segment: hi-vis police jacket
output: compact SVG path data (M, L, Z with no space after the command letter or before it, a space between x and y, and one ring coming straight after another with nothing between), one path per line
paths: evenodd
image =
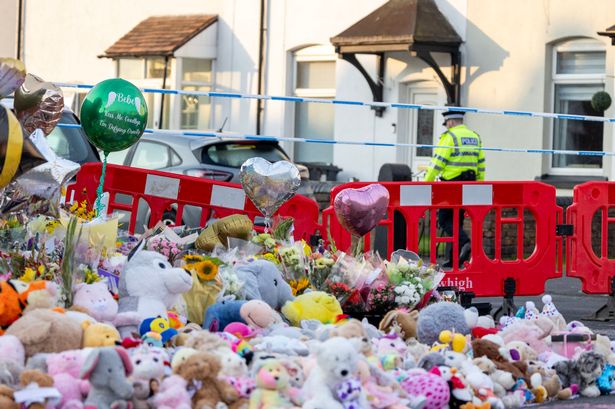
M484 180L485 170L485 164L484 151L475 149L482 146L480 138L477 134L462 124L451 128L441 135L438 146L435 150L429 169L425 177L425 181L434 181L440 173L443 179L449 180L459 176L463 172L469 170L474 170L478 181Z

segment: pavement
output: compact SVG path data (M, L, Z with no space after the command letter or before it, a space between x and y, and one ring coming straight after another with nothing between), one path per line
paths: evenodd
M545 293L552 295L553 301L568 322L574 320L580 321L597 333L607 336L615 341L615 321L600 322L587 320L595 311L606 303L608 296L587 295L581 292L581 284L580 280L565 277L547 282ZM542 405L532 406L543 408L590 409L615 409L615 394L594 399L580 398L568 401L557 401ZM540 310L542 307L542 302L540 297L515 297L515 305L519 307L527 301L534 301ZM501 305L501 298L477 298L474 302L491 302L495 309Z

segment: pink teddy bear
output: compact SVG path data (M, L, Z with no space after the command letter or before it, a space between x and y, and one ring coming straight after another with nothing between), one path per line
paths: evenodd
M90 385L88 381L81 380L79 375L85 361L85 357L83 351L79 350L71 350L60 353L52 354L47 357L48 374L52 376L54 380L54 386L62 394L62 399L56 407L59 409L74 409L83 408L83 400L88 393Z
M177 375L173 375L164 379L161 384L158 393L153 398L154 406L158 409L191 409L191 396L187 390L188 388L187 381Z
M87 284L83 283L76 286L73 303L75 305L87 309L90 315L98 321L108 323L112 322L116 319L118 312L118 304L113 297L109 290L105 281L101 281L91 284Z

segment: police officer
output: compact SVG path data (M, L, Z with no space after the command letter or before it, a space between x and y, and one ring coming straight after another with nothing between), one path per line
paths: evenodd
M442 114L444 118L444 125L447 129L440 137L438 146L435 150L429 169L426 174L425 181L434 181L439 174L441 181L484 181L485 167L484 151L475 149L482 146L480 136L463 124L464 112L447 111ZM470 258L471 252L470 239L463 229L464 211L459 210L459 262L460 266ZM453 209L439 209L438 214L438 223L440 227L448 236L452 236L453 230ZM452 244L448 250L448 260L442 267L453 267Z

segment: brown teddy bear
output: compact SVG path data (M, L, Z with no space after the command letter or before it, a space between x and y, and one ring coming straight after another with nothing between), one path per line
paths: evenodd
M498 344L484 339L475 339L472 343L473 354L474 358L479 358L484 356L490 359L496 365L497 369L511 373L515 379L524 379L528 383L530 378L527 372L528 368L527 363L522 361L510 362L503 357L499 351L500 348Z
M219 349L224 349L228 348L228 344L218 336L206 330L202 330L198 331L194 331L190 332L188 338L184 339L183 346L195 349L201 352L214 352Z
M14 390L6 385L0 384L0 409L19 409L21 406L14 401Z
M371 343L370 338L362 322L356 319L349 319L349 320L322 334L325 340L332 337L340 337L348 339L352 339L355 338L361 341L361 349L363 353L370 355L371 349Z
M7 330L5 334L16 336L24 346L28 358L40 353L58 353L68 350L81 349L83 331L79 323L62 313L45 309L36 309L26 314L13 323Z
M412 338L416 338L417 334L417 325L419 314L419 312L415 310L409 312L404 310L391 310L384 316L379 325L379 330L380 330L388 334L392 331L396 332L405 342Z
M222 366L218 358L214 355L202 351L191 356L173 370L188 382L188 389L195 393L192 397L193 408L201 409L215 409L222 402L227 405L229 409L248 408L248 399L241 399L236 389L224 381L218 378Z
M20 378L20 385L25 388L32 384L36 384L40 388L52 388L54 385L54 381L52 377L38 370L26 370L21 373ZM37 402L29 404L26 409L44 409L48 406L44 403Z

